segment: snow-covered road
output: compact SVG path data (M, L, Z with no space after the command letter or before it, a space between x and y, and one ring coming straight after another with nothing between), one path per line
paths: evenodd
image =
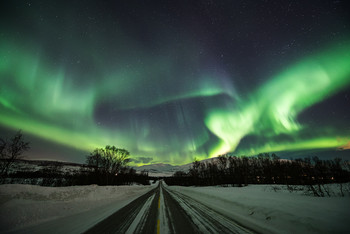
M201 233L254 233L253 231L239 224L234 220L217 212L216 211L188 196L178 192L173 191L169 194L176 200L185 211L195 225Z
M337 185L326 185L333 191L334 197L313 197L304 195L302 191L289 192L284 185L252 185L245 187L222 187L218 186L196 187L168 186L162 182L160 186L158 183L147 186L102 186L44 187L32 185L0 185L0 233L82 233L87 231L91 233L246 233L254 232L269 233L347 233L350 228L350 196L341 197L337 196L338 189ZM344 184L343 188L350 188L349 184Z
M195 200L188 196L182 194L178 192L172 191L164 187L161 182L158 187L142 196L88 230L87 233L176 233L255 233L232 219L219 213Z

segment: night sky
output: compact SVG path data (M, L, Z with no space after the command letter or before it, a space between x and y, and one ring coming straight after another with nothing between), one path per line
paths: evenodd
M254 155L261 152L289 153L313 150L325 150L331 153L341 151L350 156L350 109L350 9L344 1L162 1L0 1L0 126L1 136L14 134L18 129L22 129L25 138L31 142L32 149L26 154L30 158L53 159L78 162L83 162L86 155L95 148L110 144L130 151L135 163L164 163L181 164L230 152L236 155Z

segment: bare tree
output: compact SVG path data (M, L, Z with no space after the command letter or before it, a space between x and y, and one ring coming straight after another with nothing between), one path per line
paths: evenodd
M14 137L9 140L5 140L0 138L0 177L2 178L7 175L8 172L11 167L15 161L16 160L21 158L24 152L30 149L29 142L25 142L21 131L18 131L15 135Z
M126 166L129 162L129 158L128 158L130 154L127 150L123 149L116 148L115 146L110 146L108 145L104 148L98 148L93 151L87 158L87 164L94 168L95 173L99 176L103 176L105 179L105 183L108 184L110 183L110 178L117 176L121 169Z

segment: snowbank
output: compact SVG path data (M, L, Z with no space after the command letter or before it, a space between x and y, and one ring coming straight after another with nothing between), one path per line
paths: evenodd
M63 233L80 233L84 231L106 217L156 186L156 184L149 186L99 186L95 185L85 186L61 187L43 187L34 185L30 185L8 184L10 185L0 185L0 233L12 231L22 233L48 232Z
M179 192L199 201L217 211L227 216L232 218L245 226L264 233L349 233L350 227L350 197L325 197L321 198L308 196L296 193L290 193L284 189L274 192L271 185L251 185L246 187L194 187L166 186L169 190Z

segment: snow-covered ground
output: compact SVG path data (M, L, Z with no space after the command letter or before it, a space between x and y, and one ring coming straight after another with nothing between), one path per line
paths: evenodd
M284 186L275 186L281 190L274 191L271 185L250 185L246 187L193 187L167 186L166 188L172 191L179 192L188 196L227 216L232 218L241 224L263 233L349 233L350 229L350 197L315 197L302 195L302 193L291 193L286 190Z
M30 185L8 184L10 185L0 185L0 233L9 232L26 232L30 230L43 233L60 231L62 233L80 233L107 217L127 204L138 197L154 188L157 184L149 186L99 186L95 185L85 186L59 187L43 187L34 185ZM57 227L56 231L53 227Z
M250 185L246 187L192 187L170 186L165 185L167 189L176 193L181 193L194 199L220 213L235 220L244 226L265 233L349 233L350 227L350 196L340 197L325 197L321 198L303 195L302 192L288 192L284 186L275 186L275 191L271 185ZM154 188L157 184L149 186L98 186L94 185L86 186L60 187L43 187L32 185L0 185L0 233L80 233L86 230L140 196ZM334 191L338 189L330 186ZM160 198L160 204L164 203Z

